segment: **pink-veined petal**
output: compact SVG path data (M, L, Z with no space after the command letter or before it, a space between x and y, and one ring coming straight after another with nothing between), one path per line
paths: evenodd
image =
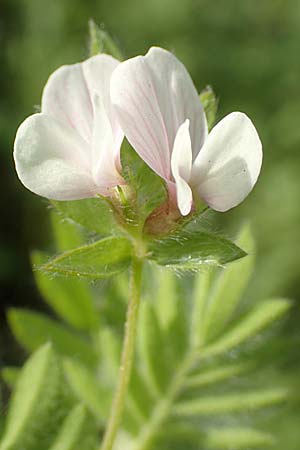
M191 175L192 163L192 152L191 141L189 131L189 120L187 119L178 129L174 142L171 163L172 174L174 178L176 185L177 201L178 207L182 215L186 215L190 213L192 205L192 192L188 183Z
M161 176L167 179L171 179L171 155L176 134L179 127L186 119L190 119L190 132L192 144L193 158L195 158L202 145L207 133L206 119L197 92L189 75L185 68L173 54L160 48L151 48L145 57L139 56L121 63L113 73L111 83L111 97L120 123L127 138L131 144L148 165Z
M90 143L92 136L93 114L93 107L91 97L83 71L83 65L79 63L74 65L63 66L56 70L49 78L44 89L42 99L42 112L45 114L54 118L63 125L73 128L85 141Z
M93 141L94 149L95 151L95 131L100 125L103 130L103 125L99 124L102 119L105 123L109 122L111 133L113 140L109 138L111 146L107 155L107 157L111 155L115 165L120 171L120 149L124 135L119 124L114 110L111 103L110 94L110 84L112 73L120 63L118 60L109 55L101 54L88 59L82 63L84 76L91 96L94 108ZM98 139L98 151L99 159L102 159L102 141ZM101 112L99 115L99 98L101 103ZM94 162L97 162L97 154L94 153ZM108 147L108 143L104 142L104 147ZM98 105L95 104L95 99L98 99ZM107 118L103 117L107 114Z
M42 104L42 112L55 118L61 123L76 130L84 140L92 145L94 133L94 128L98 126L98 119L95 115L95 108L94 101L95 95L100 97L109 120L113 136L113 146L110 151L115 161L117 166L120 166L119 157L120 148L123 138L123 134L114 114L110 99L110 82L111 76L114 70L118 65L119 61L109 55L101 54L88 59L82 63L75 64L67 66L63 66L55 71L50 77L43 91ZM100 156L102 142L99 142L99 154Z
M118 170L113 152L112 151L116 144L112 129L111 123L106 112L105 105L99 96L95 95L94 100L95 116L93 134L93 165L92 172L96 184L104 189L110 188L117 185L123 184L124 182Z
M17 132L14 148L14 158L18 175L23 184L32 192L50 199L61 200L73 200L95 196L98 190L89 171L89 161L86 156L89 150L88 145L81 137L70 128L62 125L55 119L44 114L35 114L26 119L20 126Z
M234 207L244 200L246 196L250 193L256 182L260 172L262 161L262 145L256 130L252 122L245 114L239 112L235 112L228 115L223 119L212 129L193 166L192 173L192 183L196 188L201 198L212 208L218 211L226 211Z

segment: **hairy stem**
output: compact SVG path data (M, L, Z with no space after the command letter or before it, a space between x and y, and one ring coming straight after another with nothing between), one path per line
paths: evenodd
M140 300L142 269L143 262L140 258L136 258L132 261L130 284L130 297L127 312L121 362L119 373L119 378L107 426L101 446L99 450L111 450L113 446L122 417L125 401L131 374L132 365L134 357L134 349L135 345L136 329Z

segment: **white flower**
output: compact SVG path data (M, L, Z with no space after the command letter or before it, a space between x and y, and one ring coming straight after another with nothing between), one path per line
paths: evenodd
M118 124L110 101L109 86L112 72L120 62L108 55L98 55L78 64L61 67L51 75L43 91L41 113L32 115L21 124L17 132L14 149L14 156L18 176L26 187L35 193L50 199L63 200L74 200L93 196L97 194L109 195L110 188L123 183L120 173L120 148L123 138L123 134Z
M166 180L171 194L176 190L178 207L182 215L187 215L191 210L195 196L203 200L212 208L218 211L225 211L237 205L249 194L256 182L261 168L262 158L262 146L254 125L245 114L238 112L231 113L222 120L208 133L205 115L196 90L190 77L184 66L169 52L160 48L151 48L145 56L138 56L121 63L114 71L111 81L111 98L119 122L128 140L141 157L155 172Z

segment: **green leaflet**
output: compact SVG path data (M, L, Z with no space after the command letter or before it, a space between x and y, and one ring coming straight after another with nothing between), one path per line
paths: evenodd
M96 420L104 422L107 418L112 398L112 391L103 386L97 378L96 379L95 373L89 370L80 363L71 359L66 359L64 362L65 373L70 386L79 401L83 403L94 415Z
M81 359L86 365L93 366L96 364L96 355L88 341L58 322L51 319L43 314L19 308L17 309L11 308L8 313L8 320L13 333L18 342L27 350L31 352L47 342L51 342L56 350L63 355Z
M98 429L95 421L82 404L78 404L73 408L65 419L56 437L55 441L49 450L90 450L96 448L98 441Z
M127 268L130 262L131 254L131 245L128 239L124 237L109 237L68 251L58 256L51 259L46 263L39 267L42 272L70 276L83 277L91 279L107 278Z
M206 369L202 371L198 374L187 377L186 382L186 387L193 389L225 381L244 372L247 372L249 369L249 364L241 364L234 364L222 365L219 367L214 367L211 369Z
M269 325L284 315L291 308L291 302L286 299L272 299L260 303L241 320L216 341L201 350L201 357L203 358L215 356L227 352L233 348L238 346L248 339L260 332Z
M126 310L129 284L128 275L126 271L114 277L113 282L111 283L102 283L94 287L94 296L98 311L98 315L101 318L102 326L108 325L112 327L113 330L123 331L126 314Z
M89 230L104 235L119 234L117 224L114 215L112 207L106 198L99 197L97 198L69 201L51 201L57 211L62 217L64 219L69 219Z
M197 271L204 265L221 265L243 257L247 254L231 241L225 238L204 230L200 230L196 232L183 231L180 235L175 235L155 241L150 244L150 258L158 264L179 271Z
M213 126L216 120L217 111L218 107L218 100L211 86L207 86L200 94L200 100L204 108L204 109L206 116L208 128L210 131Z
M249 254L239 262L235 261L229 264L224 268L220 269L210 293L208 293L206 305L201 326L202 341L208 342L217 336L226 326L228 322L233 316L237 306L240 301L245 290L248 284L253 271L254 261L254 243L249 226L245 226L241 231L237 239L237 244Z
M85 243L84 235L82 232L83 230L78 227L74 222L65 219L59 215L58 215L56 211L52 210L50 216L51 222L51 226L53 234L55 245L56 250L60 253L80 246Z
M117 382L119 372L119 368L121 357L121 344L119 336L117 336L115 332L106 326L105 328L101 329L98 335L99 361L100 359L101 363L98 373L101 379L105 385L112 389L114 388Z
M206 447L210 449L215 449L228 450L229 448L233 448L237 450L248 449L272 447L275 440L273 436L267 433L262 432L254 429L242 427L227 428L212 428L208 431L205 440Z
M201 415L207 415L226 414L237 413L243 411L254 411L258 409L280 403L287 399L288 395L288 390L286 387L278 388L265 389L261 392L256 390L252 392L237 392L226 395L220 395L212 397L206 397L198 398L188 401L179 403L174 407L173 412L174 415L187 416L189 417Z
M215 278L215 268L209 268L208 270L202 271L197 274L196 278L192 297L192 301L193 307L191 310L191 326L190 335L191 343L193 347L198 347L201 345L203 338L203 327L204 313L209 294Z
M167 329L173 321L177 314L177 300L176 302L178 291L177 293L178 288L177 279L174 273L170 271L161 270L156 272L156 276L152 277L155 284L155 293L153 299L154 303L160 303L156 305L156 311L160 325L163 330Z
M132 196L131 200L134 204L134 210L127 210L128 220L134 226L138 226L143 227L146 220L152 212L166 201L167 197L167 192L165 184L162 178L155 174L145 163L129 145L126 141L124 143L121 150L121 159L123 171L122 174L124 178L132 189Z
M148 386L149 391L158 397L163 392L167 382L168 376L168 367L166 357L164 353L165 347L164 337L161 331L155 311L150 303L145 301L141 304L138 328L137 343L142 367L144 372L145 380ZM160 353L160 360L158 365L157 356Z
M138 424L140 426L150 416L151 412L151 407L153 400L153 393L148 384L144 373L138 367L134 366L131 378L128 395L127 404L127 411L131 414Z
M43 448L47 448L51 443L56 433L60 426L61 421L66 415L71 405L70 394L64 382L63 376L56 356L50 345L46 344L34 353L26 363L20 374L10 402L3 438L0 444L0 450L41 450L41 442L43 442Z
M78 280L74 278L70 279L66 279L62 277L51 278L47 275L35 270L34 274L36 282L40 292L45 300L62 319L72 326L80 330L86 330L88 331L98 329L100 320L98 312L95 305L90 286L82 280ZM39 266L46 260L44 253L35 251L31 256L34 265Z

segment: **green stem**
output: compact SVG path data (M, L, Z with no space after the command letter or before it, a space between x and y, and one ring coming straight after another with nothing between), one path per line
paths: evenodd
M136 334L136 329L140 300L142 269L143 263L141 259L135 258L132 263L130 285L130 297L127 311L127 315L125 327L125 332L118 383L109 418L107 426L101 446L99 450L111 450L113 446L122 417L125 401L131 374L132 365L134 357L135 340Z

